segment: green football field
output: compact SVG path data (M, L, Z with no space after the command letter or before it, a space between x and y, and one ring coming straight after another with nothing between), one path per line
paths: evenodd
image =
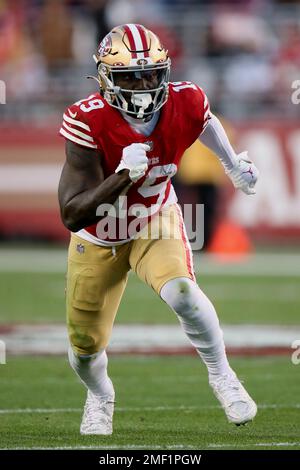
M300 324L300 296L300 256L298 252L278 253L261 253L240 262L228 264L216 263L211 258L195 257L195 266L199 285L213 302L222 323L289 324ZM34 248L30 249L15 249L0 247L0 323L21 322L45 323L64 322L65 318L64 295L67 249ZM177 321L174 315L152 290L138 279L135 274L130 274L127 286L116 320L120 323L173 323Z
M0 413L0 448L28 448L173 449L300 449L300 365L293 365L289 356L231 358L231 363L259 405L259 413L254 422L244 427L236 427L228 423L208 385L205 368L196 356L110 356L110 373L115 385L117 397L113 437L80 437L79 428L86 391L77 381L67 362L66 357L56 356L7 356L7 365L0 365L1 406ZM222 324L259 324L276 325L300 325L300 270L299 255L291 253L286 255L259 256L240 264L220 266L200 258L197 270L198 282L216 306ZM3 326L12 323L64 323L65 250L20 250L12 251L0 249L0 322ZM166 324L178 322L175 316L149 287L143 285L134 275L130 275L128 285L116 321L120 324Z
M253 358L232 360L232 364L259 405L258 415L252 423L238 427L228 423L222 410L213 396L207 383L206 372L197 357L172 356L168 357L128 357L112 356L109 371L115 386L116 394L116 408L114 422L114 432L112 436L80 436L79 429L85 393L70 369L65 358L44 358L31 357L10 359L6 366L1 366L1 448L57 448L144 449L300 449L300 404L299 395L300 377L298 367L291 364L289 358Z

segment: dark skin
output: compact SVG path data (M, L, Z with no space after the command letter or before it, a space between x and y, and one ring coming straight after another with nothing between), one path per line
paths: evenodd
M119 173L114 173L104 180L103 170L101 164L101 153L97 150L82 147L70 141L66 141L66 161L63 168L59 184L58 195L62 220L66 228L73 232L98 222L102 218L95 215L98 205L105 203L113 204L123 190L131 184L129 176L129 170L123 170Z
M101 152L97 150L86 148L67 140L65 149L66 151L66 161L63 168L59 184L58 195L62 220L66 228L73 232L98 222L102 218L96 215L97 207L101 204L113 204L125 188L132 183L129 177L129 170L123 170L119 173L110 175L105 180L101 163ZM156 82L155 77L144 78L139 80L133 79L125 74L121 73L115 78L118 85L125 88L138 90L141 89L150 89L156 86Z

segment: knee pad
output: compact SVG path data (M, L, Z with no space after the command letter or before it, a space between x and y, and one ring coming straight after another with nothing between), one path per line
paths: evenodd
M84 327L77 325L72 324L68 324L68 328L69 338L70 342L75 353L79 356L87 356L97 354L101 350L106 348L108 344L109 339L109 335L102 331L102 329L96 325L91 325L88 327Z
M197 284L192 280L188 278L176 278L166 283L161 290L161 298L180 316L189 313L189 315L193 316L197 313L198 309L197 300L195 296L199 295L200 290Z

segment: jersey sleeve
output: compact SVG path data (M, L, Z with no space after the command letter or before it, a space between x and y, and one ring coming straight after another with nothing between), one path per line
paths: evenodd
M93 149L98 149L99 147L92 134L92 131L86 119L85 118L84 114L76 104L74 104L67 108L63 116L63 120L62 125L59 132L64 138L73 142L81 146Z
M184 110L184 115L192 124L197 134L197 137L202 134L208 123L211 117L209 101L204 91L197 84L187 81L183 82L175 82L171 83L172 89L175 92L174 95L180 97L181 106Z
M200 95L201 93L200 106L200 114L202 118L203 122L202 130L200 135L202 134L208 123L211 118L210 106L209 101L203 89L197 86L197 90L198 88Z

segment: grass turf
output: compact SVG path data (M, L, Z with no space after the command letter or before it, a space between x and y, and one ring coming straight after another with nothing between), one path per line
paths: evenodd
M207 383L206 371L197 357L143 357L111 357L109 371L115 385L117 402L114 423L114 434L110 436L79 436L79 428L85 395L83 387L78 383L65 358L42 358L30 357L9 358L7 365L0 365L1 387L1 412L0 416L1 448L75 448L130 449L134 448L155 449L300 449L299 429L300 419L299 388L300 384L299 367L292 365L290 358L240 358L231 361L240 378L245 380L246 386L259 405L259 412L254 422L242 427L237 427L228 423Z
M282 277L241 276L236 275L224 276L199 276L198 281L200 286L213 302L222 323L290 324L299 324L300 293L299 288L299 277L292 276ZM19 322L65 322L64 292L65 282L63 273L44 273L0 272L0 296L1 300L0 315L0 323ZM149 287L145 285L133 274L130 278L116 319L117 323L165 324L178 322L170 310Z

